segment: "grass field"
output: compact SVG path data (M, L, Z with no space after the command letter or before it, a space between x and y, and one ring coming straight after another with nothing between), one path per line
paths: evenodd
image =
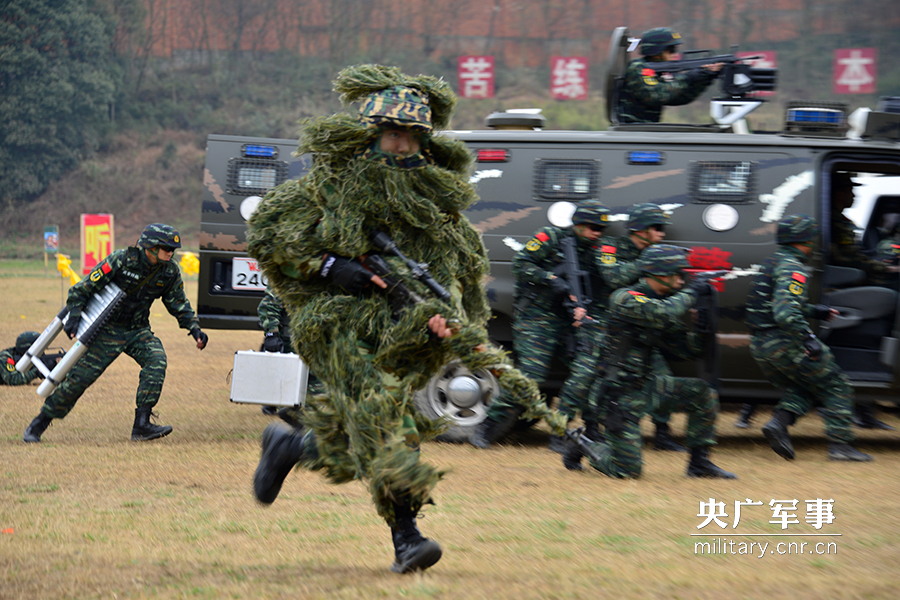
M387 570L393 558L389 530L376 516L362 484L331 486L317 473L292 472L278 500L268 508L255 503L250 484L259 453L259 435L269 420L257 407L229 402L229 375L235 351L259 347L260 332L210 331L209 348L200 352L159 302L152 311L153 328L166 347L169 364L158 420L175 428L165 439L140 444L129 442L139 368L126 356L121 356L87 392L67 419L53 422L39 445L24 445L21 434L42 405L34 385L0 389L0 598L427 598L432 599L659 598L792 598L805 599L896 598L900 584L900 433L861 431L858 446L876 458L869 464L829 463L821 418L810 415L792 429L798 456L792 463L777 457L758 430L770 411L761 409L749 431L734 428L734 407L726 407L719 420L720 445L713 452L715 463L738 474L737 482L686 479L686 456L646 450L644 474L639 480L615 481L592 471L569 473L546 447L548 434L539 427L487 452L460 445L428 443L422 459L451 470L419 524L424 533L442 543L445 558L424 574L398 576ZM43 330L61 306L64 290L58 279L43 277L43 263L0 263L0 338L5 348L21 330ZM817 529L807 522L806 500L833 499L834 521ZM782 529L768 503L798 499L794 523ZM697 515L710 499L724 503L723 529ZM768 543L766 553L739 554L741 542ZM740 523L733 528L735 501L763 503L742 508ZM716 553L700 556L694 549L697 542L709 542ZM883 420L900 428L896 413L888 412ZM675 416L673 430L684 432L684 418ZM189 298L196 299L196 282L188 282Z

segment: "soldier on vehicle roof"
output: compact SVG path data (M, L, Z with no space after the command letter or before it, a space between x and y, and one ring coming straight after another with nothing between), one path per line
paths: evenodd
M643 57L634 59L628 65L619 94L617 111L619 123L660 123L663 106L679 106L693 102L716 78L724 63L716 63L677 73L668 73L665 69L665 62L676 60L677 46L682 44L681 36L671 28L654 28L642 33L640 50Z
M70 288L67 300L69 315L63 329L70 338L76 338L83 311L91 297L112 281L127 295L103 326L86 352L72 368L67 377L45 401L40 413L25 430L23 441L32 443L41 442L41 436L54 419L64 419L85 391L121 353L125 353L141 366L134 422L131 437L132 442L157 439L172 433L172 427L156 425L149 420L161 394L167 365L166 355L162 343L151 330L149 320L151 304L160 297L169 313L177 319L181 328L188 330L200 351L207 346L208 336L204 333L186 296L178 265L171 260L176 249L181 247L180 235L172 226L157 223L146 226L135 246L115 251L107 257L80 281Z

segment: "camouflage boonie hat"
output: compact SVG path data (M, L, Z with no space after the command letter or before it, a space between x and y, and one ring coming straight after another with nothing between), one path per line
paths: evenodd
M641 37L641 54L644 56L655 56L660 54L666 49L671 46L682 44L681 36L674 30L670 28L653 28L643 33Z
M690 267L689 262L687 261L685 249L677 246L666 244L655 244L645 249L640 256L640 264L641 272L646 274L658 276L667 276L683 272Z
M819 228L817 223L813 217L805 214L797 214L784 217L778 222L777 228L776 241L778 245L807 242L816 238L819 233Z
M138 241L138 246L146 249L150 249L156 246L165 246L175 248L181 248L180 236L178 232L172 227L168 225L159 223L155 223L147 226L143 231Z
M412 88L400 86L394 86L371 94L364 100L359 110L360 120L369 130L386 125L428 133L432 131L432 115L427 96Z
M577 204L572 220L573 224L592 224L604 226L608 226L608 217L610 213L609 209L599 201L595 200L586 200Z
M653 225L669 225L671 222L668 214L663 211L658 205L650 203L641 203L633 206L628 218L627 227L629 231L645 231Z
M16 354L24 354L39 337L39 333L32 331L27 331L22 333L16 338Z

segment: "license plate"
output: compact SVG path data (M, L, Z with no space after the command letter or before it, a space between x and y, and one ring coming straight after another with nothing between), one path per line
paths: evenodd
M261 269L255 259L247 258L233 258L232 269L232 286L233 290L265 291L267 287L267 279L263 274Z

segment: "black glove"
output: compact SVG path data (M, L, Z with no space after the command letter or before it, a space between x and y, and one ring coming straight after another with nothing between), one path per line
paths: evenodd
M710 325L710 317L708 309L701 309L697 311L697 315L696 328L698 332L705 333L709 331Z
M826 305L820 304L814 305L813 314L813 318L820 320L831 320L832 316L831 307Z
M273 332L265 334L263 346L265 352L281 353L284 348L283 342L278 334Z
M329 252L325 257L324 263L320 275L324 278L329 279L348 293L353 295L358 294L371 284L372 273L356 260L352 260Z
M201 350L206 347L208 340L208 335L203 332L199 327L190 330L189 334L197 341L202 343Z
M66 322L63 327L64 331L70 339L74 339L77 334L79 324L81 319L80 315L73 315L70 313Z
M823 349L821 344L815 335L810 333L804 338L803 345L806 352L809 357L814 360L818 360L822 353Z
M555 296L561 296L567 299L571 293L570 287L567 281L563 278L558 276L550 280L550 286Z

